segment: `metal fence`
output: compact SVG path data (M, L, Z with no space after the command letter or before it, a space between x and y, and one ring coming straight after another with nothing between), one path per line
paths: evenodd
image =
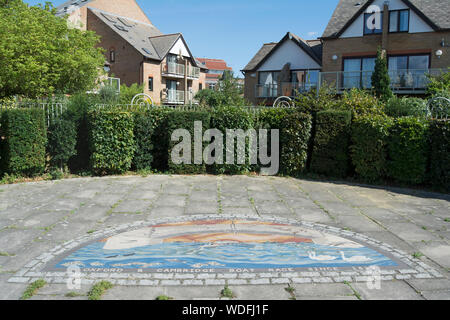
M0 112L9 109L20 109L39 108L44 110L45 118L48 127L52 124L54 120L59 118L64 112L67 108L67 104L63 103L45 103L29 102L24 103L18 103L4 104L0 105Z

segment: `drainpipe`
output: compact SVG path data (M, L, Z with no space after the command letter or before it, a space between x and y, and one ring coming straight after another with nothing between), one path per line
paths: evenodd
M187 78L188 74L188 60L189 59L185 58L185 68L184 85L184 102L186 105L188 98L188 82Z
M388 48L388 44L389 26L389 1L385 1L384 3L383 10L383 17L382 36L382 43L381 48L382 46L382 52L383 56L386 56L386 52Z

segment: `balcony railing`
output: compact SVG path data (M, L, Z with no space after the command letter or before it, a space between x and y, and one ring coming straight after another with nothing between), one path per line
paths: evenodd
M413 69L408 70L392 70L388 72L391 80L391 88L396 93L424 93L427 85L429 82L428 75L432 75L432 76L441 74L446 71L439 69ZM372 77L373 71L342 71L340 72L324 72L320 73L320 78L319 82L321 87L326 84L335 88L338 93L352 88L358 88L367 89L372 87Z
M170 62L167 63L162 65L162 73L163 75L167 75L179 77L184 77L185 75L185 66L181 64Z
M315 90L317 86L317 82L301 82L303 83L295 82L283 82L280 84L256 85L256 98L276 98L280 96L295 96L297 92L306 92L311 90Z
M191 78L198 79L200 76L200 68L191 66L189 66L188 69L188 77Z
M185 93L184 91L174 90L167 90L166 96L164 100L164 103L169 104L184 104L185 102Z

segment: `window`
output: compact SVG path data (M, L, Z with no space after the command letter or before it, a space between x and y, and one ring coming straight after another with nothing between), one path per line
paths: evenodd
M389 32L408 32L409 30L409 9L405 9L407 10L398 10L390 11L389 16Z
M153 91L153 77L149 77L148 80L148 89L149 91Z
M364 35L377 34L382 34L383 17L382 13L365 13L364 16ZM378 24L379 22L379 28L377 28ZM377 21L379 16L379 21Z
M344 59L343 84L344 88L372 88L371 78L374 70L376 58L372 57L365 57L363 58L350 58Z
M428 71L430 60L430 55L411 55L409 56L405 55L403 56L390 56L388 59L388 67L391 80L391 84L395 87L402 89L415 88L425 88L427 81L426 75Z
M110 62L113 63L115 62L115 51L114 49L110 49Z
M199 90L202 90L203 88L203 84L201 83L199 83Z

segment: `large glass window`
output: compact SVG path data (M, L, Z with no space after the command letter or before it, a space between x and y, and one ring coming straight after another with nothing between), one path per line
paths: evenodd
M344 60L343 86L345 88L369 88L372 86L371 82L371 78L374 70L375 64L375 58L371 57L365 58L349 58Z
M405 10L398 10L390 11L389 16L389 32L408 32L409 30L409 10L407 9Z
M382 32L383 21L383 17L382 13L365 13L364 16L364 35L377 34L381 34Z
M388 61L389 65L389 71L391 82L394 87L401 88L424 88L427 80L426 75L428 71L430 59L430 55L413 55L409 56L391 56Z

